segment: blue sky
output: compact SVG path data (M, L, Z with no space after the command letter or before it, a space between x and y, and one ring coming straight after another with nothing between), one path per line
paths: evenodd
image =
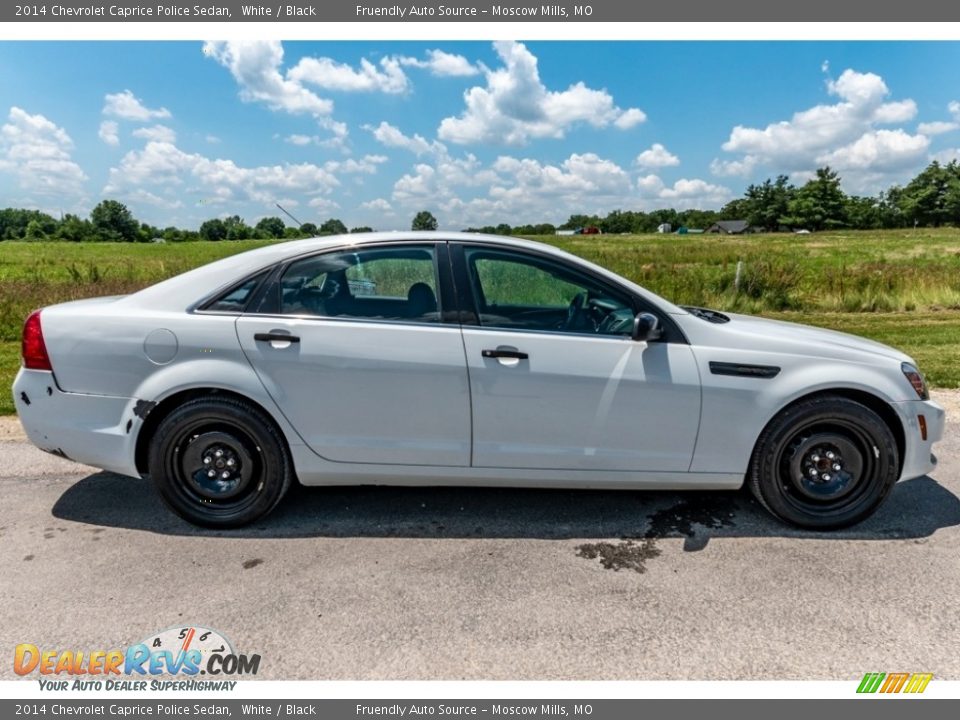
M431 209L446 229L494 223L561 222L571 213L664 207L718 208L752 182L784 172L800 183L824 163L839 170L849 193L872 193L908 179L933 159L949 160L960 155L960 43L821 42L244 42L0 42L0 204L84 214L105 196L125 201L139 218L154 224L194 227L208 217L238 214L252 223L283 205L303 222L332 217L381 229L406 228L416 210Z

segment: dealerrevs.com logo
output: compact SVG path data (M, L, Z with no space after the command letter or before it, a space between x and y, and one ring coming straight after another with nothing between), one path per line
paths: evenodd
M14 655L14 672L21 676L38 675L42 690L232 690L237 682L227 677L254 676L259 671L261 655L236 653L231 643L218 631L200 626L168 628L122 650L45 649L30 643L17 644Z
M871 694L875 693L888 694L922 694L933 677L932 673L880 673L866 673L861 681L856 692L860 694Z

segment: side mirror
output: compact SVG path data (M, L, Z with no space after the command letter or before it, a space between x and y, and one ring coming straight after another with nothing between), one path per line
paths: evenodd
M646 312L641 312L636 315L634 319L632 335L633 340L638 341L651 341L659 339L662 334L658 318L653 314Z

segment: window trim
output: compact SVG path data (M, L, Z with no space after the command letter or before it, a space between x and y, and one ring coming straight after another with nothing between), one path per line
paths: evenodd
M271 275L276 269L272 266L266 266L246 275L240 280L219 289L190 306L186 312L193 314L232 316L239 316L245 313L254 299L258 299L260 292L271 279ZM250 281L256 279L256 283L240 310L213 310L208 308Z

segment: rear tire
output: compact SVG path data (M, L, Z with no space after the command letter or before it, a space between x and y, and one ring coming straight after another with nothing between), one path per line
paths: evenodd
M747 484L758 501L775 516L799 527L817 530L839 529L858 523L874 513L886 498L897 480L899 469L899 454L895 439L890 429L878 414L863 404L841 396L824 395L799 402L785 409L772 420L760 435L750 465Z
M270 419L251 404L231 398L207 397L189 401L171 412L159 425L151 441L148 460L149 473L164 503L175 513L192 524L214 528L238 527L264 517L278 505L292 483L292 469L284 441Z

